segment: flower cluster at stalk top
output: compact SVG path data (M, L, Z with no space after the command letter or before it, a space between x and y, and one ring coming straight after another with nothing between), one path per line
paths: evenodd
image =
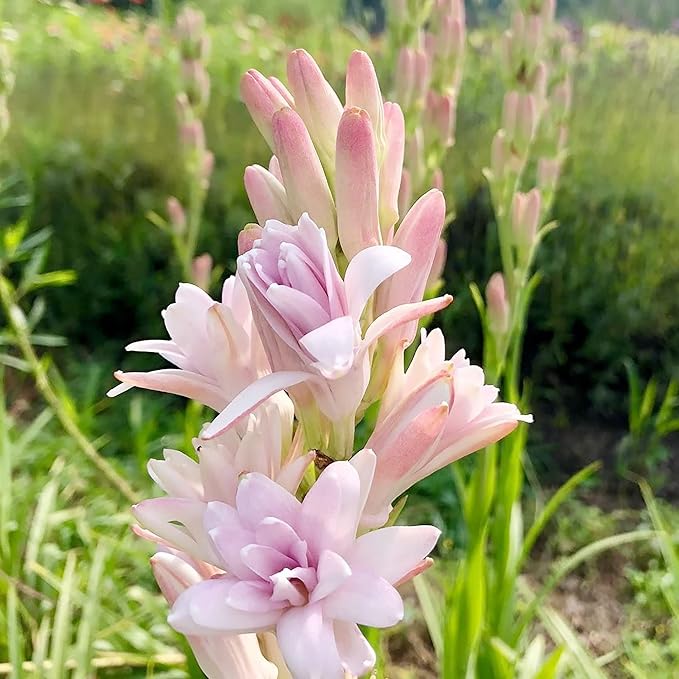
M344 107L309 54L297 49L287 63L289 86L250 70L242 80L242 95L253 119L273 152L269 167L248 166L244 180L258 223L249 225L240 233L237 273L225 281L219 302L195 286L180 284L175 301L162 313L170 339L135 342L127 350L157 353L175 366L149 372L117 372L113 396L135 386L195 399L218 413L194 439L195 455L166 449L163 460L149 462L149 472L167 495L134 506L138 534L159 545L152 562L158 584L171 605L169 624L187 636L199 664L210 678L344 679L369 673L376 656L358 626L389 627L403 619L403 603L396 587L425 569L440 532L432 526L394 526L393 504L413 484L454 461L508 435L520 421L531 421L513 405L496 401L499 390L485 383L482 368L471 365L462 350L447 360L441 331L422 332L421 343L407 369L404 351L415 340L419 321L451 303L450 295L424 300L445 219L445 200L437 189L424 194L404 216L398 213L398 193L403 165L404 125L399 104L384 103L372 63L364 52L355 52L349 61ZM369 407L378 402L376 424L365 449L355 452L354 431Z

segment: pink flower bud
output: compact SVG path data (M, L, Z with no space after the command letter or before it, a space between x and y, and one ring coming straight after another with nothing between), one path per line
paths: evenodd
M193 120L183 124L181 128L181 139L182 143L188 152L196 152L202 154L205 150L205 134L202 122L198 119Z
M278 78L274 76L270 76L268 79L270 82L283 98L287 102L290 107L295 107L295 101L292 94L282 82Z
M412 48L406 47L402 47L399 52L397 62L396 71L394 75L395 97L401 107L407 111L411 106L413 102L413 94L416 83L415 67L416 53Z
M329 246L333 249L337 241L337 232L333 200L324 171L308 131L301 118L294 110L286 106L273 114L272 125L274 152L279 161L283 182L287 196L287 205L293 221L299 219L306 211L315 223L325 231Z
M439 241L429 275L425 288L426 291L432 291L437 288L442 278L445 267L447 256L447 243L442 237Z
M336 181L335 190L337 214L337 225L340 244L346 257L349 261L360 251L370 246L380 244L381 240L378 212L378 170L375 143L371 121L366 111L356 108L348 108L341 117L337 134L336 167Z
M208 103L210 92L210 80L206 70L200 61L196 60L183 60L181 64L182 79L190 103L193 107L200 108L204 107Z
M399 210L398 199L402 176L405 140L405 120L399 104L387 102L384 106L385 116L385 124L386 146L384 158L380 169L379 186L379 198L380 228L384 239L399 218Z
M540 158L538 161L538 185L543 192L550 193L554 191L559 179L561 168L561 161L557 158Z
M283 182L279 161L275 155L273 155L270 160L269 165L269 172L275 176L281 183Z
M526 194L519 192L515 194L512 205L512 229L516 245L521 257L525 260L531 251L535 242L542 214L542 201L540 191L534 188Z
M539 54L542 46L543 36L543 26L541 17L538 15L530 15L526 21L524 39L524 49L530 61L533 62Z
M505 335L509 328L509 304L506 293L504 277L501 273L495 272L490 278L486 288L486 296L488 320L491 331L494 335L499 336Z
M185 212L179 200L175 196L170 196L167 200L166 207L167 212L173 231L180 236L186 230L186 217Z
M443 191L444 187L444 178L442 169L440 167L436 167L432 175L432 188L439 189L437 190Z
M542 105L546 97L549 72L547 65L542 61L540 61L535 68L531 80L531 86L533 93L536 97L538 103Z
M543 0L541 11L541 16L543 21L546 26L550 25L554 21L556 9L556 0Z
M515 134L518 114L518 109L520 96L518 92L514 91L510 91L505 94L503 105L502 118L502 128L506 133L509 139L513 139Z
M511 152L508 139L504 129L500 129L494 137L491 148L491 171L495 180L501 180L505 173L510 157Z
M412 204L412 182L410 172L405 168L402 173L401 181L399 189L398 202L398 206L399 214L406 214Z
M191 121L193 117L193 113L187 94L181 91L175 98L177 116L180 123L180 125Z
M422 128L418 127L414 131L413 135L406 140L406 164L410 172L410 178L412 182L413 190L416 191L421 187L425 179L426 168L425 163L425 147L424 136Z
M323 75L315 60L304 49L296 49L289 55L287 67L288 80L294 96L295 108L303 120L315 145L325 169L332 169L334 164L337 130L343 108L338 97Z
M288 223L291 219L286 203L287 199L285 190L281 182L272 174L264 168L258 165L246 167L244 178L245 188L252 207L259 224L264 225L268 219L275 219Z
M207 186L214 170L214 166L215 162L214 155L211 151L205 151L202 161L201 178L205 187Z
M413 104L421 109L424 105L425 98L431 82L432 70L432 64L429 56L425 50L418 49L415 53L414 89L413 93L414 99Z
M572 103L572 84L570 78L567 78L557 85L550 96L552 104L556 111L559 118L565 118L570 110Z
M247 252L253 248L255 241L260 239L262 235L262 227L257 224L248 224L238 233L238 254L241 255Z
M427 96L427 120L429 128L435 133L437 144L446 149L454 143L453 136L456 114L456 100L454 94L441 95L431 89Z
M517 122L514 141L520 153L526 153L534 137L538 120L537 102L535 96L529 94L520 96L519 100L517 116Z
M272 126L273 115L282 108L289 108L288 103L273 84L258 71L251 69L241 78L240 89L241 96L256 126L271 148L274 149Z
M383 101L377 76L372 62L366 52L357 50L352 53L348 63L346 79L346 107L356 107L367 111L373 127L378 158L382 156L384 145L384 116Z
M209 290L213 265L213 259L209 253L205 253L196 257L195 257L192 263L193 283L207 292Z

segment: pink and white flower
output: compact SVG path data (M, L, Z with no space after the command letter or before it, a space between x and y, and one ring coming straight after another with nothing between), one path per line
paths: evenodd
M532 415L522 415L515 405L497 401L498 388L485 384L483 369L469 362L463 349L446 361L444 336L438 328L428 335L422 330L422 340L407 371L397 361L382 401L378 422L367 444L377 455L377 468L365 512L364 525L372 527L382 525L387 521L392 501L417 482L453 462L501 439L514 430L520 421L532 422Z
M423 569L440 533L432 526L391 527L356 536L376 461L371 451L362 451L349 462L335 462L327 467L302 502L260 473L247 475L239 483L235 507L219 502L209 503L203 527L215 553L215 564L225 573L195 584L177 598L168 619L173 627L186 635L244 634L275 629L282 656L295 679L344 679L346 672L360 677L373 667L376 655L357 626L389 627L403 619L403 601L394 586Z
M117 372L113 375L122 383L108 392L108 396L115 396L133 387L137 387L174 394L193 399L218 411L222 410L240 391L263 375L270 372L268 361L253 322L247 295L237 275L226 279L223 286L221 302L216 301L196 285L183 283L179 285L174 302L161 312L170 340L146 340L134 342L126 347L127 351L157 353L177 367L147 372Z
M447 306L451 298L446 296L425 302L406 304L387 310L369 325L364 317L366 306L377 287L395 273L408 265L412 259L404 250L389 246L375 246L362 250L349 262L344 279L340 276L327 245L325 232L304 214L296 227L272 220L268 221L259 240L238 259L238 272L250 299L254 321L261 337L273 372L250 385L227 406L205 431L206 438L215 437L279 390L288 389L295 403L298 416L306 427L307 443L312 448L315 442L305 418L319 410L337 429L345 425L351 432L339 454L344 455L351 452L355 414L367 387L370 375L370 349L380 337L398 327Z

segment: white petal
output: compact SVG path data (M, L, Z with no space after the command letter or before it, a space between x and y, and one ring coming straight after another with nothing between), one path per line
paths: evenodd
M342 621L334 621L334 631L338 652L344 668L353 676L363 677L372 669L376 661L375 652L363 635L356 624Z
M353 362L356 333L354 327L354 320L349 316L344 316L332 320L303 336L300 340L300 344L319 364L323 371L331 374L348 370Z

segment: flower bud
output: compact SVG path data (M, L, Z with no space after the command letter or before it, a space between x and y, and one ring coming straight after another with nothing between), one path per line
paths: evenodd
M283 181L282 175L280 169L280 164L277 157L273 155L270 160L269 165L269 172L272 174L282 183Z
M519 97L515 135L513 140L520 154L526 154L534 137L538 120L537 115L538 115L536 99L534 95L523 95Z
M561 168L561 161L557 158L540 158L538 161L538 168L537 172L538 186L543 192L548 194L553 192L556 188L559 179Z
M426 285L425 289L427 293L433 292L440 284L445 267L447 256L447 243L442 237L439 241Z
M402 173L401 181L399 189L398 202L399 215L403 215L407 213L412 204L412 182L410 172L405 168Z
M502 118L502 127L509 139L513 139L515 135L518 113L518 108L520 96L518 92L514 91L510 91L505 94L503 105Z
M346 78L346 107L356 107L365 110L369 115L373 128L378 158L382 158L385 142L383 101L377 76L372 62L366 52L355 50L349 60Z
M418 191L425 179L426 168L425 161L425 149L424 134L422 128L418 127L410 138L406 142L406 164L410 172L410 177L414 191Z
M292 94L282 82L277 77L273 76L269 76L268 80L279 93L291 108L295 106L295 101Z
M431 83L432 71L432 64L429 56L425 50L418 49L415 53L415 71L414 88L413 95L414 99L413 103L419 110L423 108L427 92Z
M572 83L569 77L567 78L555 87L550 97L552 105L558 118L561 120L567 116L570 110L572 103Z
M179 200L175 196L171 196L167 199L166 208L169 220L173 230L178 235L180 235L186 231L186 214Z
M183 58L192 59L206 60L209 52L209 41L205 33L205 19L204 15L201 11L186 7L181 11L177 17L175 25L175 32Z
M194 258L192 264L193 283L205 291L209 291L213 266L213 259L209 253L205 253Z
M412 48L406 47L402 47L399 51L395 76L395 98L404 110L408 111L413 103L413 99L414 89L418 81L415 74L416 63L416 52Z
M502 180L506 171L511 151L507 135L504 129L500 129L494 137L491 148L491 164L490 168L494 179L498 181Z
M456 113L456 100L454 94L447 94L441 95L431 89L427 96L427 128L435 133L435 141L437 145L444 149L450 147L454 142L453 133L454 133Z
M543 37L543 25L540 15L530 15L525 23L524 44L525 53L529 63L531 64L535 62L539 55L542 47Z
M203 182L204 187L207 188L214 169L214 164L215 162L214 155L210 150L206 150L203 155L202 161L201 174L201 178Z
M274 149L272 126L272 120L275 113L281 109L289 107L288 102L271 82L255 69L249 69L241 79L240 88L241 96L256 126L272 150Z
M193 120L185 123L181 126L181 141L186 151L190 153L194 152L202 154L205 150L205 134L202 122L198 119Z
M285 190L281 182L272 174L264 168L258 165L253 165L246 168L244 178L245 189L256 217L259 224L263 225L270 219L275 219L287 223L293 221L286 204L287 199Z
M316 147L319 156L326 170L332 171L334 165L337 130L343 108L337 95L325 78L314 59L303 49L296 49L289 55L287 67L288 80L294 96L295 109L303 120Z
M206 70L201 62L197 60L183 60L181 63L181 70L184 87L190 104L195 108L202 109L206 106L209 99L210 91L210 80Z
M262 237L262 229L261 225L249 223L238 233L238 254L241 255L247 252L253 248L255 242Z
M367 112L358 108L348 108L341 117L337 133L335 196L336 200L338 237L344 254L350 260L363 249L381 243L378 208L378 170L375 141L370 118Z
M399 218L399 208L398 199L402 177L405 141L405 122L401 108L398 104L388 102L384 104L386 147L383 161L380 168L379 185L379 204L380 226L383 240L387 240L387 235Z
M337 232L333 199L324 171L308 131L299 115L291 108L286 106L274 113L272 120L272 130L274 151L279 163L287 198L287 206L293 220L297 220L306 212L317 225L325 230L329 248L333 250L337 241Z
M516 192L512 205L512 229L515 243L521 259L525 261L532 249L536 239L542 214L542 198L539 190L535 188L527 193Z
M495 272L490 278L486 288L486 294L487 312L489 328L492 334L496 337L500 337L506 334L509 328L509 317L510 311L506 291L504 278L501 273Z

